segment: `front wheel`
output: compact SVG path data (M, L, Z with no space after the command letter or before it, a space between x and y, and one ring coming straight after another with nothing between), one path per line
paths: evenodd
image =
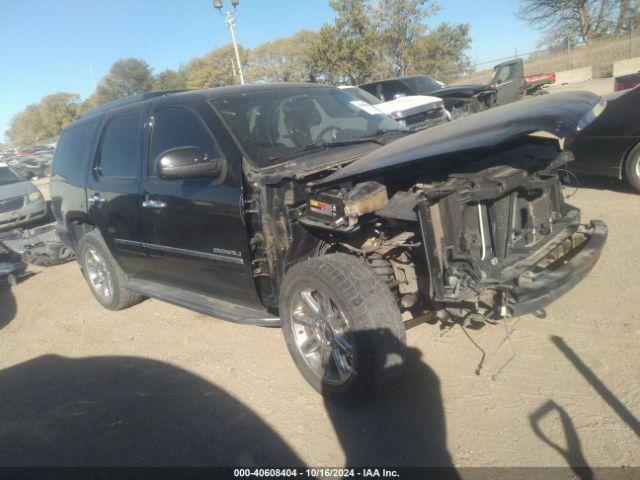
M280 293L280 313L286 344L297 366L306 380L329 400L338 403L354 404L381 390L401 375L406 338L404 327L396 300L390 290L364 262L346 254L331 254L310 259L293 267L285 276Z
M640 144L632 150L626 163L625 173L628 182L636 191L640 192Z

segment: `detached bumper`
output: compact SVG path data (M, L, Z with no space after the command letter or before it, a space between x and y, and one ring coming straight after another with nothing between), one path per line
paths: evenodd
M516 316L534 312L550 304L574 287L589 273L597 262L604 247L608 234L607 226L601 221L592 221L584 233L588 238L580 245L563 258L558 259L564 263L554 268L544 269L526 284L508 289L507 306L511 315Z

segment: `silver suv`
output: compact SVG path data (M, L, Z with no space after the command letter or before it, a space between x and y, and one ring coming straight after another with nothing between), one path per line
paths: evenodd
M12 167L4 163L0 163L0 229L9 228L42 218L47 214L46 202L38 189L18 172Z

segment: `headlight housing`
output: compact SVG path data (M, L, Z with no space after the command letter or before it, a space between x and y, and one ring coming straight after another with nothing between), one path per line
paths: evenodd
M40 193L41 192L37 190L28 194L28 201L32 203L42 200L42 194Z

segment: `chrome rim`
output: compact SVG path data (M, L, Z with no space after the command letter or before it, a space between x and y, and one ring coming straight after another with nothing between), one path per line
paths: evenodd
M89 248L85 255L85 264L89 281L94 291L103 299L107 301L113 297L113 284L110 272L108 271L105 260L99 252L93 248Z
M325 292L318 289L305 289L297 294L292 310L292 321L291 326L296 345L303 358L312 371L324 381L333 384L344 384L352 376L355 354L348 321L343 313Z
M640 158L637 158L635 168L637 177L640 178Z

